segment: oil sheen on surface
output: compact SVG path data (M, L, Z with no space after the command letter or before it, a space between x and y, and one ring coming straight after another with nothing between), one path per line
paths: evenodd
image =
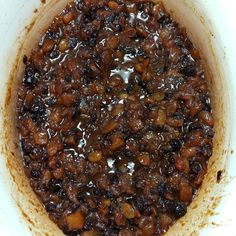
M19 88L17 110L18 118L17 125L22 152L22 158L27 176L33 189L45 207L51 219L68 235L93 236L97 235L142 236L162 235L176 220L186 214L187 208L202 182L207 169L207 164L212 152L213 120L207 83L199 53L188 39L184 29L179 28L162 6L148 1L112 1L78 0L67 6L61 14L57 16L29 55L24 57L25 73Z

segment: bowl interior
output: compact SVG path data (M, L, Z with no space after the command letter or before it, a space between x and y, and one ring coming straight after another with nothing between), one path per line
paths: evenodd
M212 91L212 99L215 121L215 125L214 152L209 164L208 172L201 188L196 197L190 206L187 214L182 218L168 231L166 235L197 235L212 226L213 219L218 212L217 208L220 204L224 190L227 186L229 177L227 164L229 155L229 113L230 115L228 100L229 100L228 83L223 66L224 62L224 52L217 33L209 20L207 4L203 1L167 0L163 0L165 6L169 10L176 21L187 29L188 35L203 54L202 55L208 74L208 81ZM6 92L5 97L2 102L2 111L1 123L3 130L1 142L3 160L0 164L2 178L1 183L4 188L4 197L11 207L12 213L16 215L15 221L25 223L19 226L24 233L21 235L63 235L54 223L48 220L48 216L31 189L22 169L22 165L20 161L18 148L16 131L14 125L14 105L16 100L17 86L19 79L22 75L23 71L22 56L28 54L42 32L50 23L55 15L59 13L69 1L60 1L56 2L52 0L43 5L25 2L22 9L25 14L17 16L20 20L8 37L19 35L20 37L11 49L14 53L13 54L7 46L9 62L4 75L1 79L6 85L1 88ZM217 175L218 171L222 171L224 178L217 182ZM36 6L37 12L33 13ZM22 28L26 25L30 25L26 28ZM31 14L27 13L30 9Z

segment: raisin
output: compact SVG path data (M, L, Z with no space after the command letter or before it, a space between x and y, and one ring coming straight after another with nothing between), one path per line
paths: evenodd
M107 228L104 234L104 236L118 236L119 234L119 229L112 228L112 229Z
M103 192L100 188L95 187L95 188L92 189L94 195L101 196L102 196Z
M205 145L200 148L200 153L205 157L210 157L212 154L212 147L209 145Z
M111 87L106 87L105 90L107 93L111 93L112 89Z
M150 204L147 198L141 195L140 196L136 196L133 200L134 204L137 208L139 210L142 212L147 208Z
M31 116L34 121L38 122L42 122L45 118L44 116L46 112L46 107L44 103L41 99L36 99L33 103L30 109L30 111L29 111Z
M23 81L24 85L30 88L32 88L36 86L40 78L40 72L38 70L31 67L26 67L25 72L25 76L24 74Z
M49 202L45 204L45 207L46 211L50 212L55 211L56 207L56 206L53 202Z
M114 184L118 184L119 183L119 179L117 175L116 174L112 174L110 177L111 183Z
M53 32L52 30L48 30L46 33L46 37L53 40L56 39L57 39L57 33Z
M175 152L180 150L182 146L182 142L178 139L172 139L172 141L171 139L169 143L172 148L173 151Z
M183 58L181 66L180 72L186 76L190 77L191 76L195 76L197 72L195 62L190 59L190 58L186 56L186 57Z
M133 152L128 149L125 150L125 155L130 158L134 156Z
M78 39L74 38L70 38L69 43L69 44L71 48L76 48L76 47L78 44Z
M214 130L214 113L211 109L210 93L199 52L189 40L184 29L179 28L161 3L157 3L147 0L134 1L114 0L74 0L54 19L52 24L41 36L39 41L27 59L24 55L25 72L18 90L17 115L17 124L24 168L33 189L39 197L50 217L62 230L67 235L97 236L152 235L160 236L166 232L168 228L187 212L187 208L202 182L207 169L208 160L212 154ZM216 177L219 183L222 174L219 170Z
M31 171L31 175L32 177L37 179L38 178L40 177L41 173L41 171L37 169L32 169Z
M187 213L187 210L185 206L179 203L176 203L175 208L174 214L179 218L183 216Z
M60 191L61 189L61 185L57 180L53 179L52 178L49 182L48 187L53 193L56 193Z
M133 85L129 83L126 87L126 91L128 94L132 94L131 93L133 90Z
M32 154L33 146L27 142L23 139L22 138L20 142L21 148L22 150L25 155L29 155L31 152Z
M158 183L157 188L157 193L161 196L163 196L165 192L167 187L166 184L167 183L160 182L162 183Z
M38 114L43 115L45 112L46 108L42 100L38 99L36 99L33 103L32 107L31 107L30 111L33 115L37 115Z
M67 195L62 189L58 192L58 197L62 200L66 199Z
M53 50L49 55L50 59L53 59L51 60L58 58L60 54L58 51Z
M47 85L45 85L44 87L43 85L41 92L43 96L44 96L48 95L49 91L49 89Z
M168 176L170 176L174 173L175 169L174 165L168 165L168 166L165 171L165 174Z
M200 163L196 161L192 162L194 163L190 163L191 171L192 169L193 173L197 174L202 170L202 166L201 163Z

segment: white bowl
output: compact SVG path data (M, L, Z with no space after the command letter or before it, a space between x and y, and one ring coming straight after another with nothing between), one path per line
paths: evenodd
M186 27L189 36L197 47L201 50L206 66L210 86L212 86L212 98L216 123L215 128L216 134L214 140L214 152L209 164L209 169L201 189L192 203L186 215L181 219L168 231L167 235L187 236L192 235L223 235L224 233L228 236L235 235L236 215L233 211L236 197L236 160L234 152L236 148L236 81L235 77L236 73L236 19L235 12L236 2L232 0L163 0L166 7L180 25ZM1 114L0 118L1 130L1 136L0 145L1 149L0 166L0 235L8 236L47 235L63 235L56 225L49 220L45 211L32 191L23 172L18 153L16 139L16 133L12 116L12 109L14 112L14 101L16 97L16 85L23 68L22 61L22 55L31 49L36 40L52 19L65 5L68 0L60 1L48 0L45 5L38 0L27 1L23 0L0 0L0 66ZM222 179L217 182L217 172L222 170Z

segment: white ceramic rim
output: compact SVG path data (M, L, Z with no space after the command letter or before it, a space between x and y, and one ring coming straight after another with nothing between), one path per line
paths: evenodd
M189 6L193 13L197 9L206 21L212 31L212 40L215 44L213 47L218 57L227 88L227 101L229 108L227 116L227 127L231 128L225 132L225 136L227 136L227 147L228 154L226 159L227 165L225 172L227 172L227 179L225 179L225 185L222 185L223 197L218 207L214 211L218 213L208 217L209 224L205 225L194 233L202 235L221 235L225 232L228 235L236 235L234 227L236 220L233 208L236 197L236 192L234 189L236 182L236 162L235 155L232 151L236 150L236 128L235 121L236 109L235 105L236 93L236 82L234 78L236 73L236 67L234 66L236 59L236 48L235 44L236 40L236 19L234 10L236 6L236 2L232 0L225 1L221 0L199 0L195 1L179 0L164 0L168 8L172 10L171 5L175 4L179 5L184 4ZM2 14L0 16L0 40L1 44L0 61L1 75L0 73L1 105L3 108L4 96L6 89L6 82L9 77L11 69L14 64L20 40L24 34L24 28L31 20L34 16L33 10L40 7L40 0L34 0L30 1L22 0L11 0L8 2L0 0L0 7ZM36 230L30 231L26 222L22 217L22 212L17 208L14 195L19 193L12 192L13 187L6 166L6 161L1 154L0 163L0 235L42 235L40 230ZM176 230L176 226L168 233L171 235L190 235L185 232ZM180 16L176 16L181 22ZM18 35L19 41L15 41ZM193 227L196 222L192 222ZM195 7L191 8L193 3ZM189 20L185 18L185 22Z

